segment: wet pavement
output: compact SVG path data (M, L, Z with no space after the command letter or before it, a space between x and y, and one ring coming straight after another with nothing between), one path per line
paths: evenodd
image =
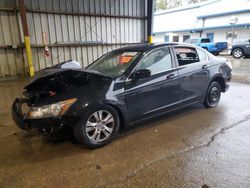
M69 136L62 135L63 138L59 140L33 132L28 133L18 129L11 120L10 111L10 105L14 98L21 93L24 82L5 82L0 84L0 187L128 187L250 187L250 85L242 84L233 82L228 92L223 94L219 106L214 109L206 109L201 105L195 105L157 118L153 120L141 123L134 128L123 133L108 146L95 150L90 150L78 144Z
M233 69L233 79L238 82L246 83L250 83L250 57L245 57L240 59L236 59L231 56L225 55L221 57L224 57L232 63Z

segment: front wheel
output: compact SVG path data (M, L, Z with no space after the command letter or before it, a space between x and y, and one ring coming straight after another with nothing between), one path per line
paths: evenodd
M213 108L217 106L219 102L221 94L221 87L219 83L217 82L212 82L209 87L204 102L205 107L209 108Z
M119 116L117 112L113 107L104 105L106 106L100 106L86 114L78 123L74 128L74 134L78 142L84 144L89 148L96 148L101 147L111 142L118 133L120 123Z

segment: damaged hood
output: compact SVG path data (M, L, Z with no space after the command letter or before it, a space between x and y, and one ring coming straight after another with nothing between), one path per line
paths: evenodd
M97 77L102 78L107 78L107 77L96 71L95 71L84 69L83 70L81 65L78 61L72 60L68 60L50 67L37 72L33 79L30 82L24 89L29 90L36 90L40 88L44 89L43 86L48 86L53 82L57 82L57 84L62 83L72 85L80 85L86 83L86 81L90 81L97 78Z
M110 77L105 76L95 71L88 70L84 69L67 69L50 68L39 71L29 84L25 86L24 97L28 98L31 103L35 103L38 100L53 96L63 95L66 93L70 93L80 87L86 88L85 91L97 89L101 89L103 87L108 85L113 79Z
M90 75L102 77L111 78L103 75L100 73L96 71L93 71L85 69L62 69L50 68L46 68L48 69L44 69L36 73L36 75L31 79L29 84L25 86L24 90L25 89L30 89L36 85L40 85L42 83L46 82L55 77L62 76L65 78L65 76L68 77L73 77L78 78L76 77L90 76Z

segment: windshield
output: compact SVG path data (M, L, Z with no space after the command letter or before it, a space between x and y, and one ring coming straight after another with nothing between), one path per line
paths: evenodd
M86 69L91 70L97 71L107 76L116 77L122 75L125 71L141 54L141 52L123 51L114 51L105 55L92 64Z

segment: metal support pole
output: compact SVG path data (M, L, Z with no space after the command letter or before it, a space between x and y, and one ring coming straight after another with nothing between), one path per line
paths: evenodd
M147 31L148 39L148 43L152 43L153 41L152 42L153 28L153 22L154 6L154 0L147 0Z
M232 38L231 42L233 45L234 39L234 26L232 24Z
M29 67L29 74L32 78L34 75L34 67L32 61L32 54L31 50L30 39L29 34L27 21L26 16L26 9L25 5L24 0L19 0L19 6L21 19L22 25L24 36L25 49L26 49L27 62Z

